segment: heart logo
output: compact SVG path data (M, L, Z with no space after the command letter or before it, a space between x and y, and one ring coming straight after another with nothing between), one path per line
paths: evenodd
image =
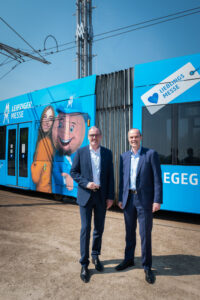
M153 95L148 98L148 101L152 103L157 103L158 101L158 93L154 93Z

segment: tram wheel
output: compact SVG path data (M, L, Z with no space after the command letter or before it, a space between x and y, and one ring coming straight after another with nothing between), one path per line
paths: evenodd
M54 200L59 201L61 201L63 199L63 195L59 194L53 194L53 196Z

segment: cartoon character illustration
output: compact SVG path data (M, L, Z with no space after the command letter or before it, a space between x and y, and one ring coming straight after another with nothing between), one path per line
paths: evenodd
M85 123L87 115L77 111L76 109L70 108L74 105L70 104L71 107L61 105L57 109L58 115L55 120L52 132L52 136L54 145L56 149L56 153L54 157L53 163L52 176L52 185L53 193L58 194L65 194L72 195L74 194L69 191L73 191L74 185L72 177L70 175L70 171L74 154L76 150L80 147L83 142L85 135L86 128Z
M55 115L54 110L52 106L47 106L44 110L41 117L40 122L40 126L38 132L38 137L33 162L31 166L32 181L36 184L36 190L41 192L52 193L51 181L52 161L54 149L52 141L52 129Z

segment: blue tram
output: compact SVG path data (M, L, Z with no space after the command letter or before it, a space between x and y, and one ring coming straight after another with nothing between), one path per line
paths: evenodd
M77 149L88 144L87 135L89 127L94 125L97 113L96 106L96 94L97 76L92 76L57 85L0 102L0 185L32 190L59 195L64 195L76 197L77 187L69 174L74 155ZM162 209L167 210L194 213L200 214L200 71L200 54L181 57L138 65L134 66L134 78L132 84L132 106L133 127L141 129L143 137L143 146L155 149L159 153L162 169L164 201ZM128 86L124 85L124 93L129 93ZM112 85L113 93L114 95L117 87ZM105 93L105 81L102 87ZM109 126L109 112L107 128ZM118 136L123 136L120 131ZM116 104L116 110L120 106ZM115 126L120 130L121 126ZM110 90L108 79L107 85ZM119 142L124 142L121 138ZM116 176L118 172L116 167ZM101 86L97 88L101 90Z

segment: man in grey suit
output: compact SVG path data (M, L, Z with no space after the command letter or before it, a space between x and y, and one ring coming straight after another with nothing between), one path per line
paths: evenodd
M100 129L94 126L90 128L88 133L89 145L78 150L74 158L70 173L72 177L78 184L77 202L80 207L81 224L80 243L80 247L81 257L80 262L82 267L80 276L83 282L88 282L90 277L88 268L89 262L89 248L91 225L92 212L94 212L94 225L92 251L92 261L95 266L96 270L101 271L103 270L103 266L99 259L99 257L101 250L102 236L104 229L104 225L106 210L112 206L114 198L114 177L112 157L112 153L110 150L100 146L102 135Z
M139 223L139 230L141 239L142 263L145 273L145 278L147 282L151 284L155 282L155 277L151 269L152 265L152 258L151 235L153 219L153 212L159 210L162 202L162 185L161 170L158 155L154 150L145 148L140 146L142 137L140 131L134 128L128 131L128 139L131 147L131 151L128 151L122 154L120 158L120 175L119 198L119 207L124 210L124 214L126 233L126 244L124 256L124 260L116 267L117 271L123 270L134 265L134 255L136 243L136 234L137 218Z

